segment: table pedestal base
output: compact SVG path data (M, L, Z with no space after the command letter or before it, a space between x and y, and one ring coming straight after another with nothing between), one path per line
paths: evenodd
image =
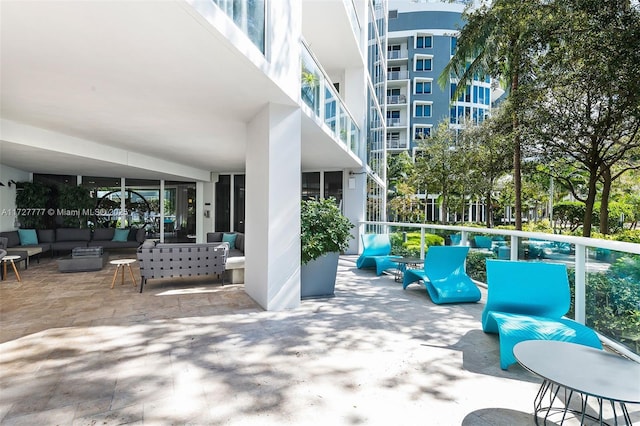
M535 424L538 425L541 418L539 415L545 413L543 420L545 426L550 416L555 414L562 415L559 424L563 424L568 413L574 415L576 419L580 419L580 424L583 425L586 419L594 421L601 425L610 425L603 420L603 399L594 397L598 405L598 413L594 415L587 413L589 396L563 387L555 383L545 379L542 384L534 401L534 414ZM616 411L616 403L619 407L620 412L623 416L625 422L619 424L632 425L631 419L625 404L619 401L607 400L610 404L613 412L613 424L618 426L618 411ZM575 409L570 407L572 398L575 393L580 400L580 409ZM554 404L563 403L563 406L555 405ZM548 405L543 405L547 399Z

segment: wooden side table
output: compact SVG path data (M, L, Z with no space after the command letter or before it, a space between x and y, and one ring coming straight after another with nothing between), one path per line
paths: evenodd
M121 285L124 285L124 270L127 266L132 280L132 284L135 288L136 284L136 281L131 268L131 264L135 262L135 259L117 259L110 261L110 264L116 265L116 270L115 270L111 286L111 289L113 289L119 270L121 270Z
M7 273L7 263L10 262L15 273L18 282L21 282L21 278L18 272L17 268L15 264L15 260L21 259L21 256L12 255L9 255L5 256L1 259L3 264L3 280L6 279Z

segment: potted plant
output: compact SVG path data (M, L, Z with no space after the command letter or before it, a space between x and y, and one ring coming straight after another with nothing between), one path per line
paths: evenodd
M334 293L339 254L347 249L349 240L353 237L350 232L353 225L341 212L333 198L322 200L308 200L302 201L301 210L301 298L326 297L332 297Z

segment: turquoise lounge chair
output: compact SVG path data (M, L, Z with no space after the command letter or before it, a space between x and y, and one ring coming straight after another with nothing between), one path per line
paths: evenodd
M398 268L398 264L392 260L402 257L400 256L391 255L391 246L390 239L388 234L362 234L363 251L356 263L358 269L369 268L375 267L377 275L381 275L385 270L393 268Z
M484 333L499 333L500 355L500 367L506 371L510 365L516 362L512 349L517 343L527 340L557 340L571 342L602 349L601 343L596 333L591 329L573 320L563 317L570 307L570 294L566 265L553 263L493 260L488 259L486 263L488 292L487 301L482 314L482 325Z
M422 280L432 301L437 304L472 302L477 302L481 297L481 292L465 272L465 260L469 250L468 246L432 246L428 249L424 264L424 269L407 269L404 274L403 283L403 288L416 281Z
M484 236L474 236L475 246L478 248L484 249L491 250L493 246L493 241L490 237Z

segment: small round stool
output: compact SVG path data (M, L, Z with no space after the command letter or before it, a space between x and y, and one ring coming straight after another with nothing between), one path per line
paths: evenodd
M121 285L125 284L124 283L124 272L125 266L128 267L129 271L132 281L133 286L136 287L136 282L131 268L131 264L135 262L135 259L118 259L110 261L110 264L116 265L116 270L115 270L111 286L112 290L114 287L115 281L117 277L118 271L121 270Z
M6 255L1 259L3 263L3 280L6 279L7 273L7 262L10 262L12 266L16 276L18 282L21 282L21 278L19 274L14 261L22 258L20 257L22 256L10 255Z

